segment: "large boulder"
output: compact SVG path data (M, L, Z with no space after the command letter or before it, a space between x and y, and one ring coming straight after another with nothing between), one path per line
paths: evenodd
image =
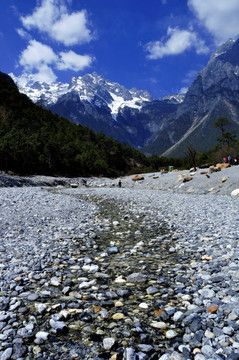
M136 174L132 179L132 181L144 180L144 176L142 175L140 175Z
M188 176L183 179L183 183L187 182L192 180L194 178L192 176Z
M215 172L221 171L221 167L217 166L219 167L213 165L209 167L209 173L211 173L211 174Z
M232 166L228 163L218 163L217 165L216 163L216 168L224 169L229 167Z

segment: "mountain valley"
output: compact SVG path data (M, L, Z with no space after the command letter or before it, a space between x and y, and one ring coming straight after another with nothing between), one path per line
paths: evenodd
M139 149L146 154L155 154L173 157L183 157L188 144L193 144L196 150L201 152L206 151L216 144L219 133L212 125L215 120L220 117L227 117L230 121L230 130L238 135L239 114L239 40L229 40L212 54L208 64L197 76L185 95L174 95L155 100L147 91L132 89L128 90L123 86L105 79L96 73L72 78L70 84L56 83L48 84L36 81L30 76L26 78L23 86L21 80L10 73L10 75L23 93L29 96L34 102L42 105L53 112L70 120L75 123L87 126L97 132L101 132L121 142Z

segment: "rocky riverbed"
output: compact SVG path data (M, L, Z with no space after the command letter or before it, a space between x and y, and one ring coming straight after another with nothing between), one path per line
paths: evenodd
M239 250L238 246L239 206L238 198L224 195L178 193L151 189L141 185L127 186L126 180L122 182L122 189L112 185L112 180L105 180L104 186L96 186L95 182L103 180L92 180L92 186L86 187L4 187L0 188L0 359L53 359L172 360L208 360L239 359Z

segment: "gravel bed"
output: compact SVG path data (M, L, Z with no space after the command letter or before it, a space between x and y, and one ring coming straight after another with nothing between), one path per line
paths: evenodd
M208 360L239 359L239 250L238 246L239 232L239 202L237 197L194 194L148 189L140 184L126 187L127 181L122 181L122 188L111 187L112 180L108 180L108 186L67 188L15 187L0 187L0 359L52 359L171 360Z

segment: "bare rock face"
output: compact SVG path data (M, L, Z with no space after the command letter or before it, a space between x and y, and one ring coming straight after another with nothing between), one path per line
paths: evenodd
M212 125L214 121L223 116L228 118L231 122L230 131L239 133L239 124L238 120L239 114L239 41L230 40L213 53L207 66L199 73L186 94L184 101L178 106L175 118L167 122L168 126L163 132L172 133L174 142L170 148L163 155L177 157L185 151L188 143L193 143L195 147L198 151L205 151L210 149L216 144L219 133ZM162 139L159 131L157 139L155 135L154 143L159 144ZM153 148L152 143L149 147Z

